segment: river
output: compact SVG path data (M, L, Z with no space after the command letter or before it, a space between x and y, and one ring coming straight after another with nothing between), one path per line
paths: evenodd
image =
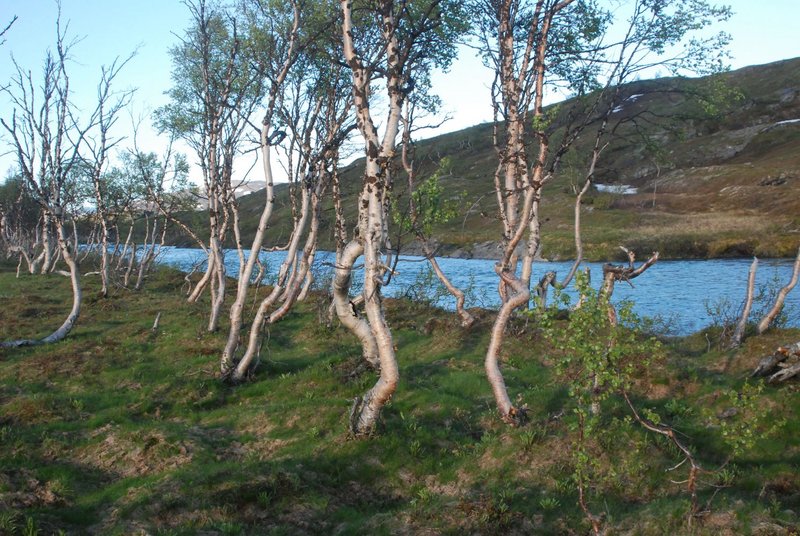
M678 260L660 261L631 283L616 283L614 301L631 300L638 315L658 319L660 325L676 335L685 335L709 325L714 320L708 310L717 308L735 315L744 300L750 259L717 259L713 260ZM456 285L467 291L467 308L476 306L489 308L498 307L497 282L493 260L473 259L439 258L440 266ZM445 308L454 309L454 299L439 290L438 282L429 277L427 264L421 257L401 256L394 279L383 291L388 297L405 295L433 301ZM770 288L776 290L786 284L791 276L792 259L760 259L756 282L756 294ZM159 262L186 271L204 261L202 249L166 247L160 252ZM329 284L334 255L328 252L318 252L314 269L317 285ZM785 310L790 326L800 327L800 285L787 297ZM551 269L563 278L571 266L571 262L536 262L534 266L534 282ZM267 284L273 278L285 254L281 252L261 253L268 267ZM226 257L228 276L238 276L238 259L235 250L227 250ZM584 263L591 271L594 287L602 280L602 263ZM757 320L761 311L770 304L762 300L754 305L751 320Z

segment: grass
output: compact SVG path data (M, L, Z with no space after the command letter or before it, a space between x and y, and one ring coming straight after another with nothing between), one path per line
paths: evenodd
M357 373L361 347L341 327L327 328L316 321L324 297L314 297L270 329L254 379L235 388L221 383L215 376L224 335L203 332L207 303L187 304L181 296L182 275L165 270L154 273L141 293L118 289L107 299L98 298L98 282L86 277L86 303L74 332L63 343L0 353L0 534L341 534L585 534L588 530L572 479L574 423L566 383L553 370L554 355L533 325L516 324L502 353L509 391L529 405L532 423L516 430L499 423L482 369L491 315L480 310L478 327L465 333L452 315L397 300L386 303L401 367L401 387L385 411L378 436L367 440L351 440L345 432L349 403L375 382L373 373ZM710 513L696 521L696 534L796 534L800 509L800 426L794 417L800 407L797 383L766 388L759 402L767 420L785 418L784 426L727 465L726 486L713 497ZM727 459L715 416L727 407L724 392L738 388L760 357L779 344L799 339L795 329L750 338L737 354L710 349L703 334L669 342L667 360L644 380L637 393L639 402L659 411L679 428L709 468ZM605 469L592 492L592 505L616 532L634 534L687 534L685 519L688 498L665 471L676 459L664 444L633 427L623 434L599 438L608 448L599 455ZM36 336L59 324L69 304L68 280L58 276L23 276L17 280L8 266L0 268L0 339ZM609 406L608 425L624 415L622 406ZM712 500L713 486L701 486L701 501ZM150 332L156 313L162 312L159 332Z

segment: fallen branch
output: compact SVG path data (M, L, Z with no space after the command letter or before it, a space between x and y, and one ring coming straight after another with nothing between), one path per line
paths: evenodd
M767 377L767 383L777 383L785 381L800 374L800 342L798 342L786 347L778 347L774 353L761 359L761 360L751 376L754 377Z

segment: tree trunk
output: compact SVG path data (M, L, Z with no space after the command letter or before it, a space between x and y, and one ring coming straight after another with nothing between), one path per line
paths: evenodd
M574 233L576 252L576 257L569 271L565 277L560 283L560 287L564 288L568 286L574 277L583 259L583 247L581 233L581 205L583 196L588 190L591 184L591 178L593 175L596 158L593 159L591 168L587 178L582 188L576 197L574 209Z
M194 286L187 298L188 303L195 303L202 294L212 277L214 266L211 260L212 254L210 249L208 252L208 256L206 269L203 275Z
M133 218L131 218L131 224L129 228L125 242L119 255L116 265L116 269L118 270L120 269L128 251L131 242L133 230L134 229Z
M233 381L240 381L244 379L253 362L259 350L261 341L261 332L266 321L271 323L284 316L293 303L296 294L289 299L288 295L280 308L267 317L267 312L275 303L287 288L286 282L290 280L290 268L295 262L300 239L307 223L309 208L309 199L310 193L304 187L301 217L295 224L286 256L279 270L278 278L271 292L260 304L250 329L247 349L232 374Z
M155 248L158 231L158 218L154 217L150 245L146 243L143 245L144 249L140 260L136 284L135 282L134 290L141 290L145 275L149 269L156 255ZM163 230L162 232L162 244L163 242ZM166 221L165 223L164 232L166 229Z
M395 391L399 380L399 372L390 331L383 315L381 293L380 288L383 272L379 249L383 238L383 203L375 189L370 190L369 179L367 185L369 213L367 223L367 231L365 245L364 305L371 332L377 344L378 355L380 362L380 376L376 384L361 398L356 398L351 415L351 432L357 436L371 435L374 431L383 408Z
M351 284L353 266L358 258L363 252L363 246L358 240L353 240L346 246L337 260L332 284L333 302L337 316L342 324L358 338L362 346L362 355L366 362L376 369L380 366L377 343L366 320L358 315L349 297L349 292Z
M54 263L53 256L53 250L51 238L52 238L51 227L52 225L50 211L45 211L43 215L42 234L43 253L44 255L42 262L40 274L45 274L50 271Z
M759 335L764 333L774 321L783 309L785 300L790 291L794 288L797 283L800 272L800 249L798 249L798 253L794 264L791 278L788 284L780 290L772 307L758 324L757 331Z
M209 259L209 263L212 267L211 278L211 308L207 330L209 332L215 332L219 326L219 320L224 302L226 283L226 271L224 261L224 253L221 247L218 237L212 235L210 239L209 250L213 253Z
M451 295L455 296L456 302L456 309L457 313L461 319L461 325L465 328L469 328L475 323L475 318L464 308L465 302L465 294L450 281L441 269L433 254L427 241L423 241L423 251L429 263L437 277Z
M485 360L485 371L493 392L498 409L502 420L507 423L516 426L524 424L526 417L524 409L514 407L509 396L499 365L500 355L506 327L514 311L528 302L530 295L529 289L514 275L504 271L500 265L496 265L495 270L506 285L509 291L508 298L501 306L492 328L490 341Z
M758 263L758 259L754 258L749 270L746 296L742 313L729 342L728 349L734 349L740 346L744 338L745 330L752 306L754 293L755 279Z
M123 286L128 289L131 273L132 275L133 268L136 262L137 250L137 246L135 242L132 242L130 250L130 256L127 268L123 278Z
M63 223L57 219L54 220L58 239L58 244L63 258L69 269L69 274L73 296L72 307L67 317L61 326L48 336L41 339L27 339L8 341L0 344L0 347L9 348L54 343L64 339L70 332L77 320L79 316L82 303L82 290L80 280L80 275L78 263L73 255L69 250L69 242L63 227Z
M101 274L101 294L103 297L107 297L109 292L110 266L110 262L108 248L108 228L105 216L102 216L101 223L101 266L100 270Z
M230 310L230 328L228 338L222 354L220 368L223 376L228 375L233 368L235 351L239 345L242 322L242 314L252 273L258 260L274 205L274 189L270 158L270 148L267 137L267 129L265 124L262 128L261 144L263 172L266 180L266 197L265 201L247 261L241 269L237 285L237 294Z

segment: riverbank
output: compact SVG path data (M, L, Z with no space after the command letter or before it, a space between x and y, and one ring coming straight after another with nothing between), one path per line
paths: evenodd
M271 329L253 380L233 388L215 378L224 335L203 332L208 303L187 304L182 297L183 274L159 269L138 293L116 289L108 299L99 299L96 280L86 277L86 302L77 326L64 343L0 353L0 531L21 534L30 525L41 533L92 534L170 533L189 534L407 534L585 533L588 528L574 486L574 420L564 378L556 374L557 355L532 323L515 324L502 356L509 390L529 407L530 425L513 430L497 420L482 365L492 315L478 311L479 321L472 331L462 331L453 315L400 300L385 301L401 368L401 386L384 414L379 436L368 440L349 440L345 433L349 403L375 380L374 374L360 370L360 346L343 328L320 325L318 312L326 306L322 296L312 298ZM695 534L790 533L800 511L799 426L792 417L800 408L800 393L794 384L765 388L758 405L768 424L754 431L759 438L771 424L789 416L781 428L730 460L722 477L709 473L699 488L700 500L710 511L694 520ZM788 330L750 338L739 352L724 352L707 346L713 331L682 338L665 347L664 360L639 380L636 398L678 428L707 468L719 467L729 456L718 434L720 418L731 413L729 393L741 389L748 371L778 344L800 339L800 331ZM625 456L605 458L590 498L616 533L685 534L688 499L676 472L663 472L675 463L674 453L656 438L632 428L627 436L606 438ZM0 272L0 338L40 335L61 321L69 299L68 279L58 276L24 276L16 279L7 267ZM619 406L608 413L609 424L626 414ZM158 312L162 315L158 330L151 329Z

